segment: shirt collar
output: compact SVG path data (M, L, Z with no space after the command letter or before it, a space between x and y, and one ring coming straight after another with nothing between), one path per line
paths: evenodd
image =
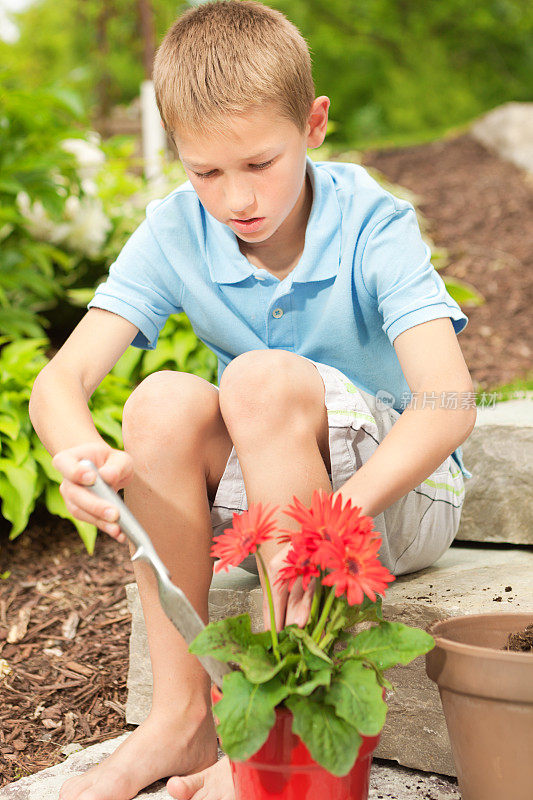
M319 170L313 161L307 155L306 160L306 170L310 177L313 193L312 205L306 229L304 250L299 262L286 278L292 283L301 283L326 280L336 275L340 263L341 241L341 213L332 176L325 170ZM211 279L216 283L238 283L258 271L239 250L237 237L231 229L204 210L206 221L206 256Z

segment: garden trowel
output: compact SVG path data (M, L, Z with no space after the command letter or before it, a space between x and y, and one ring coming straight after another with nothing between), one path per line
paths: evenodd
M117 508L119 515L117 523L135 546L136 551L131 558L132 561L144 561L151 566L157 579L159 595L163 610L188 644L205 628L205 624L181 589L170 581L170 573L159 557L148 534L129 510L120 497L101 477L97 468L89 459L83 459L80 464L95 473L95 483L86 487L100 498ZM222 687L222 677L232 669L227 665L208 656L197 656L212 680L218 687Z

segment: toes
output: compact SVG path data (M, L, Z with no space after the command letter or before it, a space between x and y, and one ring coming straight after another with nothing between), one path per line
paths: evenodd
M79 778L73 776L63 783L60 789L58 800L70 800L73 796L74 784L78 782Z
M170 795L178 800L235 800L231 770L228 758L224 757L215 764L193 775L172 777L167 783L167 789Z
M76 800L79 796L80 789L87 784L87 775L79 775L77 776L73 776L63 783L60 789L58 800Z
M91 788L82 792L76 800L101 800L101 795L95 791Z
M166 787L170 795L178 800L189 800L194 797L195 793L204 786L204 776L202 772L188 776L179 776L170 778L166 785Z

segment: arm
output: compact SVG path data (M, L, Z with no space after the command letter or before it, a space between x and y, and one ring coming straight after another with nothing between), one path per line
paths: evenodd
M472 380L449 318L438 318L412 327L397 336L393 344L411 393L436 393L437 399L434 410L431 406L422 407L419 402L415 408L407 407L373 454L333 496L342 495L344 503L349 497L354 505L360 506L364 514L376 516L415 487L429 475L468 437L474 426L477 414L475 407L451 409L441 407L438 399L441 392L473 392Z
M52 455L65 448L90 441L101 443L104 441L95 428L88 406L89 398L129 345L138 331L137 327L123 318L110 312L95 308L89 310L57 353L41 371L34 383L29 403L29 417L42 443Z
M33 386L29 404L29 417L42 443L54 458L52 463L65 477L60 489L69 510L75 516L96 525L122 541L124 535L119 533L117 525L111 526L101 518L106 505L82 487L82 470L78 463L81 458L88 457L99 467L104 467L103 477L116 489L127 482L132 473L131 459L125 452L112 449L96 430L88 406L89 398L137 334L138 328L122 317L101 309L93 308L88 311L58 352L38 375Z

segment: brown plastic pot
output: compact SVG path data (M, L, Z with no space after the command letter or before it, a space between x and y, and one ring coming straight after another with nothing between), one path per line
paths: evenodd
M533 800L533 654L500 650L506 644L509 633L522 630L533 621L532 613L488 613L451 618L431 624L429 632L436 640L436 647L426 654L426 673L438 685L452 749L462 800Z

